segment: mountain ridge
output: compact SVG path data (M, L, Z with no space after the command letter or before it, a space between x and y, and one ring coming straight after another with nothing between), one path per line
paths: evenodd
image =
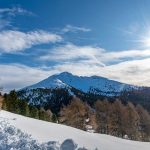
M111 101L113 101L117 98L118 98L125 102L130 101L136 104L140 104L150 111L149 106L150 106L149 102L150 96L149 91L150 93L150 88L141 87L123 83L116 81L110 80L106 78L95 76L88 77L84 76L78 76L67 72L63 72L63 73L53 75L37 83L30 86L28 86L16 92L20 100L26 100L29 104L34 105L39 107L50 108L54 113L58 113L62 107L64 105L68 105L72 99L73 96L75 96L86 102L91 105L95 105L93 104L98 100L102 100L106 98Z
M105 95L106 92L110 93L110 94L106 96L115 96L117 93L117 95L122 91L126 90L130 90L139 88L143 88L142 87L124 83L118 82L120 81L115 81L104 77L96 76L90 76L92 77L84 76L80 76L74 75L68 72L63 72L59 74L55 74L37 83L30 86L28 86L22 89L28 89L47 88L65 88L69 89L72 87L82 91L83 92L87 93L90 92L96 92L96 94L100 94L98 93Z

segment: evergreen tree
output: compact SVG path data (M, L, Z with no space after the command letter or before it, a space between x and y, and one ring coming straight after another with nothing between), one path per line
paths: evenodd
M5 101L6 99L7 110L11 112L12 112L16 113L14 112L18 111L18 104L17 95L15 90L11 91L8 95L4 95L6 96L5 99L6 97Z
M58 119L55 113L54 115L53 113L51 121L55 123L57 123Z
M2 109L7 111L7 107L6 102L7 101L3 100Z
M18 105L19 103L19 112L20 114L25 116L29 116L29 108L27 102L24 100L19 100Z
M37 119L39 119L39 110L34 106L29 106L29 112L30 110L29 114L30 112L30 117Z
M46 116L44 108L40 108L39 113L39 119L42 120L46 120Z

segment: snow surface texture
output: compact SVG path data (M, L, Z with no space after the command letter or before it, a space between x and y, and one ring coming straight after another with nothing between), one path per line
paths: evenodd
M102 77L96 76L87 77L79 76L71 75L73 74L66 72L65 72L51 76L46 79L41 81L38 83L25 88L23 89L28 89L45 88L68 88L73 87L86 93L88 92L92 92L92 93L105 95L110 96L114 96L118 95L121 91L126 90L130 90L138 88L138 87L131 85L126 84L111 80Z
M55 150L85 150L87 149L81 147L85 147L89 150L95 150L96 148L99 150L149 150L150 148L150 143L148 142L141 142L133 141L117 138L112 136L93 133L89 133L81 130L66 126L58 124L51 123L34 119L15 114L8 112L4 111L0 111L0 150ZM32 140L35 139L37 140Z
M87 150L84 148L78 148L77 143L76 145L72 139L68 139L66 140L61 144L57 141L52 141L41 143L40 143L36 140L35 140L28 134L23 132L19 129L17 128L13 125L11 125L10 120L17 121L15 120L19 118L12 118L4 117L5 115L2 117L0 117L0 150L78 150ZM1 112L0 115L4 114L5 113ZM7 114L9 114L8 111Z

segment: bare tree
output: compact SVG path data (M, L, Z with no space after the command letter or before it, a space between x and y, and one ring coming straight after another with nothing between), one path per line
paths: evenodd
M84 131L85 125L85 120L88 116L88 113L89 109L87 105L79 99L76 97L74 97L70 105L66 106L64 106L60 113L60 122L61 122L68 125L73 127L83 129Z

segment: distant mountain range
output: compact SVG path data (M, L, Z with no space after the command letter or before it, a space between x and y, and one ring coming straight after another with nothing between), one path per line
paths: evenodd
M94 97L94 101L97 99L106 97L109 98L120 97L124 100L134 93L135 93L136 90L135 98L138 92L136 91L144 91L145 93L145 89L149 91L150 88L148 88L137 86L127 84L112 80L103 77L95 76L88 77L86 76L78 76L67 72L63 72L63 73L53 75L33 85L24 88L18 91L18 94L21 99L25 99L31 104L41 106L46 106L52 108L56 106L59 109L62 105L63 104L68 104L70 100L73 95L77 96L92 104L93 103L92 101ZM124 97L121 96L124 95ZM132 98L134 97L133 95Z

